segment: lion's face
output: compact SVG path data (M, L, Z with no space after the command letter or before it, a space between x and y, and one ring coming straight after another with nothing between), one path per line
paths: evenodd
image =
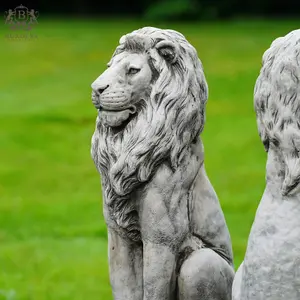
M207 86L202 66L196 51L183 35L175 31L149 27L145 27L122 37L114 53L106 71L95 80L92 85L92 99L95 106L99 111L97 119L96 129L93 139L92 155L97 166L112 187L112 191L119 195L127 195L136 186L148 180L159 165L164 161L171 162L171 169L176 169L191 143L196 139L203 129L205 117L205 105L207 98Z
M105 125L112 127L120 127L125 128L129 122L138 112L137 106L139 102L147 97L147 93L149 89L152 76L152 72L148 62L148 58L146 54L123 52L113 57L108 65L108 69L101 74L92 84L92 100L94 105L99 111L101 122Z

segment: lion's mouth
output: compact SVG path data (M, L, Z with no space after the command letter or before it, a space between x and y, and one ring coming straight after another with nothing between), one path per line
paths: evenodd
M136 107L132 105L128 107L124 108L117 109L113 108L105 107L101 105L100 104L99 109L100 111L111 112L116 112L114 113L122 112L127 110L132 114L134 114L136 111Z
M99 108L100 116L102 120L103 124L113 128L116 131L120 131L125 128L128 124L134 117L136 113L136 107L132 105L127 108L118 110L107 107L100 106Z

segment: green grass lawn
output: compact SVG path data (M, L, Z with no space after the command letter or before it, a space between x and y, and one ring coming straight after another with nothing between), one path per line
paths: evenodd
M91 299L112 300L108 277L106 245L106 230L102 212L100 180L90 156L90 140L93 132L96 113L90 99L92 81L103 71L121 35L148 24L136 21L106 21L44 20L41 16L37 27L32 30L39 38L33 41L9 41L4 38L10 31L2 26L0 30L0 60L2 71L0 86L0 236L0 299L13 300ZM262 54L274 38L285 34L299 25L298 21L240 22L231 23L179 24L151 24L164 28L168 27L181 31L196 48L204 66L210 92L207 108L207 121L203 135L206 157L207 172L219 196L232 237L236 268L243 258L250 228L264 188L265 164L265 154L257 133L253 103L253 87L260 68Z

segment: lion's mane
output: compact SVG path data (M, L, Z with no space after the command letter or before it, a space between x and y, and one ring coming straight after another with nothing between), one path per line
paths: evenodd
M289 194L300 182L300 80L300 30L295 30L284 37L278 38L274 41L271 46L263 55L263 62L261 70L255 86L254 101L259 134L267 152L270 148L275 149L279 156L276 160L281 161L280 166L281 170L278 170L283 180L282 185L282 191L283 195Z
M149 58L149 62L153 75L151 87L149 87L149 98L141 100L137 117L131 121L123 131L117 134L113 134L113 129L102 124L99 117L93 139L92 156L102 176L102 183L104 190L104 200L117 225L125 230L132 240L139 240L139 223L136 208L136 204L132 198L132 192L139 186L148 182L160 164L167 163L172 170L176 169L190 144L197 139L203 128L205 120L205 106L208 94L208 90L201 63L193 46L189 44L183 35L173 30L165 30L149 27L145 27L122 37L113 57L122 52L146 53ZM175 52L176 60L171 62L161 53L156 49L156 45L161 41L172 42L176 47Z

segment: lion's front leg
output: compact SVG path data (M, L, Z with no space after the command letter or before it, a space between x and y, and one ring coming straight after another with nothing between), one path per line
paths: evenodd
M140 212L141 230L143 242L143 266L144 288L144 300L171 300L175 299L176 281L176 266L179 248L187 236L189 231L189 227L187 205L187 191L183 184L179 172L174 174L168 167L162 165L152 180L147 186L141 198L140 205Z
M143 300L143 275L142 252L142 246L135 243L132 243L118 235L118 233L112 229L108 229L108 248L109 258L110 280L113 292L114 300Z
M175 255L167 245L160 244L156 244L151 242L145 242L144 245L144 270L143 274L144 280L144 300L168 300L175 299L176 278L175 271Z

